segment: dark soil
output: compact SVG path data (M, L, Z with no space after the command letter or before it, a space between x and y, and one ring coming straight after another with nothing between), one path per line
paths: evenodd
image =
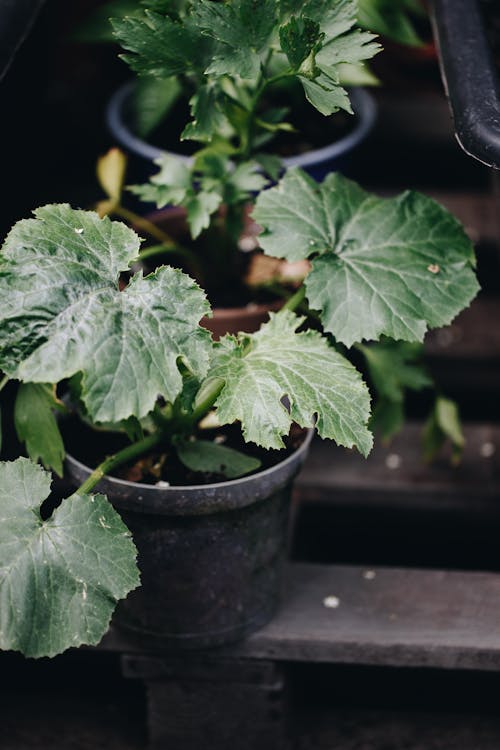
M112 472L112 476L129 481L155 485L159 482L167 482L172 486L202 485L228 481L223 474L192 471L184 466L171 446L163 445L138 460L126 464ZM62 422L61 427L67 452L86 465L93 469L107 457L126 447L130 442L126 435L122 433L94 429L82 421L75 412ZM218 429L199 430L195 436L197 439L212 440L260 460L261 465L259 469L247 475L255 474L277 464L293 452L303 442L305 431L299 428L293 428L289 437L285 439L285 450L266 450L251 443L245 443L240 427L235 424Z

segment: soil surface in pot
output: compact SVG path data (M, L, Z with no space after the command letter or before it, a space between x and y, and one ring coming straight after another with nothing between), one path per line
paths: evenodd
M167 482L169 486L186 486L210 484L229 481L222 473L194 472L183 465L174 450L161 445L157 449L130 463L110 472L112 476L128 481L154 485ZM74 412L61 422L61 428L67 452L93 470L108 456L114 454L131 443L125 434L94 429L82 421ZM289 436L284 439L286 448L279 450L266 450L251 443L245 443L239 425L229 425L221 428L199 430L195 438L212 441L261 460L261 465L257 470L246 475L250 476L273 466L284 460L302 444L307 431L294 425Z

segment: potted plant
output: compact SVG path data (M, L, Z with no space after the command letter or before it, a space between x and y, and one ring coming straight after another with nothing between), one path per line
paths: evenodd
M263 153L266 160L270 154L282 156L285 166L301 166L317 177L324 177L351 150L366 137L374 121L375 107L372 99L359 85L377 81L362 64L380 49L372 33L360 29L356 21L357 5L354 0L318 4L270 1L257 3L246 1L229 4L208 2L149 2L145 0L131 12L127 4L111 4L108 9L116 38L127 52L125 58L139 78L120 88L110 102L107 118L113 138L130 152L151 161L168 152L188 164L199 142L207 144L222 135L225 141L239 142L232 156L237 161ZM352 106L341 84L355 86L351 96ZM292 49L300 32L302 36L301 48ZM332 119L329 115L343 109L343 115ZM295 22L308 25L306 29L293 28ZM187 125L188 101L192 119ZM314 67L309 55L314 46ZM304 95L312 106L304 106Z
M164 265L145 275L140 265L141 241L125 224L62 204L37 208L33 218L19 221L7 236L0 255L0 368L4 374L0 387L10 380L19 381L15 407L16 428L30 458L0 463L0 647L35 656L51 655L82 643L97 643L104 633L119 599L118 625L176 647L199 647L229 642L260 626L272 615L278 598L285 547L285 521L291 482L304 456L313 426L321 437L368 454L371 447L369 390L347 355L370 351L371 372L384 390L384 369L392 384L390 393L420 384L411 342L407 351L390 341L421 342L427 329L449 323L477 294L472 245L456 220L431 199L413 192L382 200L337 173L318 184L299 168L289 169L277 186L259 192L252 216L261 228L259 242L269 256L310 262L311 270L299 288L257 332L228 335L217 341L198 323L211 309L201 288L183 271ZM69 448L66 472L78 489L55 509L46 503L51 477L34 460L61 474L65 443ZM298 35L295 44L312 35L299 19L290 22ZM138 549L143 586L138 589L139 577L130 530ZM68 412L58 423L53 414L58 408ZM214 190L189 184L186 190ZM378 351L369 344L382 338Z

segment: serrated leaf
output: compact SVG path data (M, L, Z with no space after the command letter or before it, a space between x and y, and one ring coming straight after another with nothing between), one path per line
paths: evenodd
M301 82L307 99L321 114L328 116L336 112L341 108L352 114L352 110L347 92L339 83L323 73L312 80L302 76L298 76Z
M225 384L216 402L218 418L221 424L231 423L237 420L241 422L245 439L267 448L280 448L284 445L282 437L288 434L292 421L304 427L312 427L315 421L319 434L347 447L357 446L365 456L371 449L372 437L366 426L370 411L370 399L368 390L360 375L350 363L332 348L318 332L310 330L302 333L295 333L304 320L289 311L271 314L270 321L256 333L246 336L242 334L239 339L227 336L217 345L209 375L210 379L223 379ZM282 401L286 397L290 405L289 410Z
M195 239L200 235L203 230L209 227L212 214L216 212L222 203L222 196L214 192L201 191L189 197L183 203L187 211L187 217L190 228L191 236Z
M182 75L194 70L203 70L211 58L211 40L203 37L199 31L187 22L180 22L168 16L146 11L143 17L130 17L111 19L115 37L130 54L121 56L138 75L153 76L164 79L178 75Z
M280 27L279 33L281 48L286 55L293 70L298 70L303 62L312 52L316 51L323 36L319 23L305 16L298 17L293 16L287 23Z
M219 45L215 50L214 57L206 72L218 75L237 75L243 78L256 78L259 73L261 63L260 54L272 34L276 20L276 0L234 0L230 3L215 3L210 0L199 0L194 6L192 15L194 23L204 34L217 41Z
M177 362L178 358L194 374L203 377L207 369L211 338L197 323L210 310L204 294L188 276L173 268L163 267L146 278L137 273L123 292L119 291L119 275L139 253L139 237L122 223L98 218L94 212L76 211L65 205L51 205L36 210L35 218L18 222L7 237L0 256L0 367L12 376L26 382L58 382L79 372L83 373L82 399L92 420L100 422L117 422L130 416L143 417L152 409L159 394L169 401L174 400L182 388L182 378Z
M220 92L213 83L209 82L200 87L190 101L191 114L194 119L185 128L181 136L181 140L189 139L204 142L210 142L215 134L219 132L226 125L226 119L220 107L219 101L220 97Z
M185 466L193 471L220 474L229 479L234 479L245 475L260 468L261 463L258 459L244 454L234 449L210 441L197 440L181 442L177 446L177 453L180 460Z
M317 22L321 36L311 48L309 57L303 58L300 69L300 78L307 100L326 117L341 108L352 114L352 110L347 93L341 86L341 77L342 65L359 63L376 55L381 49L373 34L354 28L356 24L357 6L355 0L340 0L334 4L329 0L310 0L304 3L292 2L281 2L281 17L290 19L284 28L294 29L298 23ZM281 39L283 52L285 52L288 41L286 37ZM290 14L300 14L298 18ZM293 36L298 37L296 29Z
M21 383L18 389L14 409L14 420L18 439L25 444L28 454L33 461L41 460L46 469L52 469L61 477L63 473L63 462L65 454L64 445L54 411L57 406L54 387L49 384L37 383Z
M50 475L28 459L20 458L15 461L0 463L0 648L19 651L30 657L53 656L71 647L98 643L106 631L115 605L140 583L135 561L136 549L124 524L104 496L73 496L63 501L49 520L41 521L40 506L50 493Z
M479 288L473 270L475 262L472 244L456 219L432 199L412 191L390 199L382 199L368 193L355 183L337 174L330 174L320 186L299 169L288 170L280 185L260 194L252 217L264 230L259 239L260 245L268 254L293 261L313 257L311 271L305 282L310 307L320 312L324 328L347 346L363 340L376 340L382 335L409 341L422 341L427 329L447 324L472 301Z

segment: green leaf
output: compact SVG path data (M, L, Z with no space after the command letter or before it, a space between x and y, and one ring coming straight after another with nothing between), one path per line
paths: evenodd
M115 37L130 54L121 56L136 73L163 79L197 70L203 70L211 58L211 41L203 37L199 31L187 22L182 23L168 16L146 11L143 17L130 17L111 19Z
M343 109L352 114L352 110L347 92L335 80L322 73L313 80L301 76L299 77L302 83L307 100L323 115L328 116L334 113L340 109Z
M138 79L133 91L133 109L135 130L141 138L147 137L165 118L179 99L182 93L182 87L177 78L173 77L164 79L147 77Z
M424 427L422 439L424 458L427 462L435 459L448 439L452 443L452 462L459 463L465 444L465 438L462 429L457 404L450 399L440 396L436 399L434 407Z
M379 395L394 402L403 402L405 389L416 391L432 386L433 382L428 373L422 361L424 353L422 344L390 341L383 341L367 346L359 346L365 357L373 383Z
M200 235L203 230L209 227L212 214L216 212L222 203L222 197L215 192L201 191L190 197L184 202L187 212L188 221L190 228L191 236L195 239Z
M139 237L122 223L98 218L94 212L76 211L65 205L50 205L36 210L35 218L18 222L7 237L0 256L0 367L12 377L28 382L56 383L79 372L83 373L82 398L91 418L99 422L117 422L130 416L143 417L152 409L159 395L172 402L183 388L178 359L194 374L202 378L207 370L211 336L197 324L209 310L204 294L188 276L173 268L163 267L146 278L137 273L123 292L119 292L119 275L139 253Z
M306 97L310 103L324 115L330 115L341 108L352 113L348 95L341 85L342 66L346 64L357 64L376 55L381 49L373 34L356 28L357 5L355 0L340 0L334 4L329 0L310 0L304 3L292 2L281 2L281 17L290 19L283 28L290 30L280 39L284 53L290 47L296 47L297 51L294 55L294 61L306 48L307 35L304 31L300 45L299 27L314 22L318 25L320 36L310 48L310 55L303 58L299 73ZM288 15L301 13L299 19ZM312 25L310 31L310 43L312 43ZM292 40L287 39L291 34Z
M364 354L368 366L370 379L376 392L377 397L370 424L371 429L375 432L379 432L384 440L388 440L402 428L404 419L404 403L406 390L418 391L424 388L433 386L433 382L429 375L423 362L424 351L421 344L384 340L378 343L373 343L368 346L358 345L358 349Z
M402 429L405 416L403 402L395 401L383 397L379 398L373 410L369 425L372 431L380 435L383 441L387 442Z
M144 12L144 8L135 0L111 0L93 11L78 28L74 36L76 40L81 42L102 43L114 42L113 30L110 21L111 17L142 16Z
M261 61L260 54L270 38L276 22L276 0L234 0L230 3L215 3L210 0L198 0L194 5L192 13L194 24L206 35L219 42L214 58L206 72L221 76L227 74L253 79L259 75Z
M193 471L220 474L229 479L234 479L245 475L260 468L261 463L258 459L244 454L234 449L208 441L197 440L184 442L177 445L177 451L179 458L184 465Z
M279 33L281 48L286 55L293 70L298 70L303 62L311 53L316 51L323 36L321 32L319 23L311 19L304 16L298 17L292 16L288 23L280 27Z
M33 461L41 460L46 469L52 469L61 477L63 473L63 463L65 452L61 434L53 411L58 405L54 387L49 384L37 383L21 383L17 393L14 411L14 419L18 439L25 444L28 454Z
M318 332L310 330L302 333L295 333L304 320L289 311L272 314L270 320L257 333L247 336L242 333L238 339L227 336L217 345L209 376L210 380L223 379L225 384L216 402L218 418L221 424L231 423L237 420L241 422L245 439L267 448L280 448L284 445L282 437L287 434L293 421L304 427L312 427L316 419L316 427L321 437L334 439L338 444L350 447L356 445L363 454L367 456L372 444L372 437L366 426L370 410L370 399L368 391L359 374L349 362L332 348ZM289 410L282 401L286 397L290 405Z
M410 2L406 0L358 0L358 22L362 27L401 44L416 46L422 45L422 41L416 31L410 12L417 10L418 3ZM422 9L420 5L420 14Z
M213 83L209 82L204 85L199 87L198 91L190 100L191 113L193 120L185 128L181 136L181 140L189 139L204 142L210 142L215 134L225 127L226 119L220 107L220 91Z
M53 656L71 647L98 643L106 631L116 603L139 585L139 576L135 561L136 549L124 524L104 496L73 496L63 501L49 520L43 521L40 515L40 506L50 493L50 475L28 459L20 458L15 461L0 463L0 649L21 651L27 657Z
M427 329L447 324L472 301L479 288L473 270L475 259L472 245L458 221L435 201L416 192L407 192L395 198L381 199L364 191L356 184L338 174L330 174L320 186L299 169L288 170L279 185L260 194L252 217L264 230L259 239L260 245L269 255L294 261L312 257L312 269L306 280L306 291L311 309L319 310L324 328L347 346L363 340L376 340L382 335L409 341L422 341Z

